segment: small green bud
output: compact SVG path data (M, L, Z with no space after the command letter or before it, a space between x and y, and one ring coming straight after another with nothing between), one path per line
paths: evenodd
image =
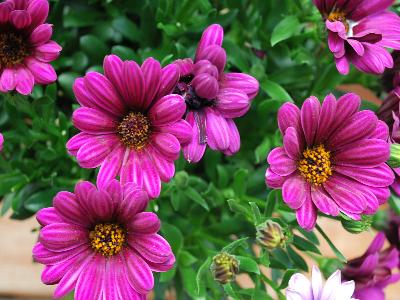
M183 188L183 189L187 187L188 185L189 177L187 173L188 172L182 171L178 171L180 172L177 172L174 179L176 184L179 188Z
M212 264L210 269L213 274L214 279L221 284L226 284L234 280L236 275L239 271L239 261L233 256L225 252L222 252L214 256Z
M267 220L267 221L257 226L257 240L259 244L265 247L270 250L277 248L284 248L286 245L287 238L280 224L277 223L271 220Z
M399 168L400 166L400 144L391 144L390 159L389 157L388 163L390 167L395 168Z
M361 220L359 221L352 220L347 218L342 218L341 221L343 228L347 231L351 233L356 234L363 232L369 229L371 226L373 218L372 216L364 215L363 215Z

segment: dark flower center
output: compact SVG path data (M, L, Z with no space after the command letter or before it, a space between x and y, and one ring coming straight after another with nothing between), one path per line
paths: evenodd
M131 112L125 116L119 124L117 128L117 132L123 144L134 149L139 150L143 148L147 143L151 133L151 125L150 121L147 116L140 112Z
M11 67L18 64L22 63L26 57L30 55L30 48L26 38L20 33L16 31L10 29L0 30L0 68Z
M331 12L327 18L329 21L333 22L338 21L343 23L346 29L346 32L348 32L350 27L349 24L349 23L346 18L346 13L342 11L338 10L335 10Z
M105 256L112 256L118 254L122 250L126 240L126 231L119 224L113 223L100 223L95 226L94 230L90 231L89 236L91 247L97 252Z
M180 80L176 86L174 90L174 93L182 96L185 100L185 102L189 110L194 111L198 111L204 108L205 107L209 107L214 105L214 101L212 100L202 98L197 95L191 83L193 79L193 75L188 75L180 78Z
M332 175L331 156L330 152L325 149L324 145L321 144L310 149L310 148L303 151L303 155L302 159L298 163L298 170L303 177L310 183L315 186L319 186L327 181L330 176Z

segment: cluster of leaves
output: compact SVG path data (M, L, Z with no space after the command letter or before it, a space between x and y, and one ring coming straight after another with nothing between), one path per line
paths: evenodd
M227 294L236 299L271 299L275 293L280 298L291 274L299 270L307 270L304 254L312 256L327 274L345 260L321 229L317 228L338 256L330 261L322 257L318 248L319 242L316 234L306 232L298 228L293 212L284 205L279 191L270 191L265 187L264 178L267 152L281 143L276 124L276 112L285 101L292 101L300 105L304 99L311 95L323 97L330 92L340 95L334 88L342 82L359 83L381 94L380 79L353 71L344 78L338 74L328 49L320 16L310 0L286 0L276 1L254 0L185 0L181 1L165 0L53 0L49 22L54 24L54 39L63 46L62 56L54 64L59 76L57 83L46 87L36 87L31 98L13 94L0 96L0 127L5 137L5 148L0 159L0 196L3 200L1 214L11 213L11 218L22 219L29 217L41 208L51 206L52 197L60 190L71 190L78 180L94 180L97 171L83 169L66 153L65 145L69 138L77 132L71 122L71 113L77 106L71 87L74 80L89 70L102 71L102 62L105 55L112 53L140 63L147 57L152 56L166 64L178 58L192 57L202 31L212 23L220 23L225 29L224 46L228 55L228 69L251 74L260 81L260 93L254 101L250 112L237 122L242 136L242 150L233 157L228 158L209 150L200 164L190 166L181 158L176 164L177 174L170 184L164 184L161 198L152 202L150 209L158 213L162 221L162 233L171 244L177 259L176 268L157 277L155 296L162 300L166 290L175 287L179 299L223 299ZM254 284L254 288L242 289L235 282L222 286L213 280L209 267L213 256L221 251L234 254L240 262L240 272L248 273ZM281 225L294 232L293 241L284 249L277 249L270 252L255 246L256 225L277 216ZM272 270L271 277L259 269L261 265ZM265 293L265 285L269 285L270 297Z

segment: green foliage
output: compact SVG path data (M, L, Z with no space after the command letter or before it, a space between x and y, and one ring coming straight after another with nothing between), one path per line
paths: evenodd
M265 290L265 283L283 300L283 291L291 275L300 270L308 270L304 256L320 257L319 242L315 234L299 229L293 212L283 204L280 191L270 191L265 186L266 155L269 151L282 143L276 124L276 112L286 100L299 105L312 94L322 98L329 92L341 95L334 87L343 82L360 83L372 87L378 86L378 79L352 70L348 77L339 76L333 63L333 56L329 53L319 14L310 0L288 0L276 1L254 0L182 0L89 0L53 0L49 22L54 24L54 39L63 46L62 56L54 64L59 76L57 83L46 87L37 86L31 98L14 94L2 95L0 101L0 126L5 138L5 149L0 157L0 196L3 200L1 214L11 213L11 218L20 219L28 218L41 208L49 206L54 195L61 190L71 190L79 180L95 180L96 170L81 169L74 158L68 155L65 145L69 138L78 132L71 123L71 115L77 104L72 91L73 80L91 70L102 71L103 56L110 53L142 63L146 57L152 56L166 64L178 58L192 57L202 32L210 23L219 23L225 27L224 45L228 58L227 70L249 73L260 81L260 93L253 102L250 112L237 122L242 136L241 152L231 158L209 150L200 164L189 165L181 158L176 164L177 174L171 182L164 185L161 197L151 203L150 209L156 212L162 221L162 233L170 243L177 259L175 269L156 277L156 299L162 299L166 289L175 286L178 299L226 299L226 294L235 299L273 299ZM240 260L240 272L248 273L255 287L243 290L235 282L222 286L213 281L210 268L212 256L224 250ZM282 226L295 233L287 248L268 251L255 249L255 226L273 217ZM316 227L342 262L346 260L321 229ZM261 272L259 265L272 269L272 279Z

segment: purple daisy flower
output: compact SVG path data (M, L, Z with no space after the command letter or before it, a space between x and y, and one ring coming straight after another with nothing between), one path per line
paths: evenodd
M82 168L93 168L100 167L96 185L102 187L110 180L119 175L122 184L134 182L145 189L151 198L155 198L159 196L161 188L161 181L168 182L173 176L175 172L174 162L179 156L181 147L179 143L188 143L191 139L191 126L182 119L186 109L184 100L181 95L170 94L174 88L179 78L179 71L177 66L173 64L161 69L160 63L152 58L147 59L140 67L133 61L123 61L115 55L105 57L104 64L105 75L95 72L88 72L84 78L78 78L75 82L73 87L76 98L82 107L73 112L73 123L82 132L75 136L66 144L70 154L75 156Z
M207 145L213 150L221 151L226 155L232 155L240 149L240 136L233 119L243 116L250 109L250 101L258 94L259 84L254 77L241 73L224 73L226 61L226 53L222 46L224 33L222 27L217 24L213 24L204 31L198 46L194 62L190 59L179 60L174 63L180 68L180 78L174 92L183 96L187 105L186 120L190 125L193 138L190 143L183 145L183 152L187 162L199 162L203 156Z
M328 45L330 50L334 55L337 68L341 74L348 74L350 62L359 70L367 73L380 74L384 72L385 68L393 68L393 60L390 54L385 48L400 49L400 17L387 9L393 4L394 0L340 0L336 1L328 0L313 0L324 19L328 33Z
M74 193L66 192L61 192L56 195L53 202L54 207L41 209L37 215L37 220L44 227L40 230L39 241L32 250L35 261L46 265L42 274L42 281L49 285L57 284L54 294L54 298L60 298L75 289L75 300L102 299L146 299L145 295L152 290L154 283L152 271L159 272L167 271L173 267L175 258L167 241L157 233L160 228L160 222L156 214L144 211L149 200L147 194L137 186L131 183L121 186L118 181L113 180L103 189L98 189L89 182L81 182L76 185Z
M390 284L391 284L400 280L400 274L393 274L393 269L397 268L399 261L399 254L397 249L393 248L382 250L385 240L385 235L381 232L377 234L377 235L364 255L348 262L346 266L342 271L343 278L346 280L354 280L356 286L355 297L360 300L368 300L372 299L377 300L384 300L385 297L383 289Z
M352 297L353 295L355 286L354 281L341 282L341 273L339 269L329 277L324 286L321 273L317 266L313 266L312 273L312 278L311 283L302 273L297 273L291 276L286 292L287 300L340 300L356 300Z
M53 82L57 79L57 75L50 62L55 60L59 55L62 48L55 42L51 40L52 32L52 25L45 23L49 10L49 4L47 0L6 0L0 4L0 92L6 92L14 90L21 94L26 95L31 93L35 84L48 84Z
M273 149L268 156L267 160L270 165L266 172L266 185L272 188L282 188L283 200L288 206L296 211L297 220L301 227L311 231L316 222L318 210L328 215L337 216L341 212L356 220L360 220L362 214L374 214L380 205L386 201L390 194L389 187L393 182L394 176L389 166L385 163L389 157L390 151L387 141L388 135L387 125L378 119L372 111L359 111L361 101L358 95L352 94L347 94L336 100L333 95L328 95L323 102L322 107L317 97L310 97L304 103L301 109L291 103L283 104L278 113L278 124L283 137L283 146Z

